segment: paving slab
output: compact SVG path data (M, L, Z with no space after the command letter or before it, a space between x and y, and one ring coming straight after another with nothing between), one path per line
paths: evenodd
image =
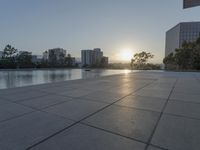
M22 87L17 87L19 88L14 88L4 89L0 89L0 95L8 95L17 93L21 93L29 90L26 86L26 88Z
M20 105L13 103L9 102L4 105L0 105L0 122L2 122L2 121L17 117L27 113L33 112L34 110L30 108Z
M17 93L11 94L0 95L0 97L1 97L7 100L15 102L27 100L38 97L40 97L48 94L43 92L37 91L31 90L33 91L26 91Z
M28 100L20 102L18 103L21 104L37 109L43 109L51 106L54 105L64 102L72 100L72 98L62 96L50 94L46 95L41 97L35 98Z
M8 104L12 103L10 102L9 101L2 98L0 98L0 106Z
M50 149L54 150L77 149L97 150L128 149L143 150L147 143L149 146L147 150L158 150L162 149L177 150L199 150L200 132L200 113L199 109L200 101L200 83L197 79L200 75L199 73L193 73L145 71L141 72L103 77L92 79L87 79L43 84L25 87L0 90L0 121L2 117L0 124L0 150L23 150L37 143L43 142L32 149ZM166 107L164 113L160 113L172 89L174 89ZM42 142L42 140L50 136L52 137ZM73 120L77 123L69 127L74 122L68 120ZM161 114L161 120L158 119Z
M163 115L159 124L154 135L151 143L167 149L174 150L199 150L200 148L200 127L200 120L190 119L182 117L173 116L169 115Z
M75 98L78 98L86 95L92 92L88 90L78 89L73 89L75 90L71 90L63 92L57 92L56 94L63 96L67 96Z
M166 108L164 112L167 113L174 115L178 115L188 117L199 119L200 119L200 102L199 104L187 102L181 101L169 101Z
M108 104L102 103L101 103L90 101L76 100L72 100L74 101L71 101L60 104L50 107L46 109L44 109L44 111L58 115L64 117L77 121L78 121L91 114L106 106Z
M140 140L146 142L147 142L155 126L159 116L159 113L150 111L145 111L134 109L117 106L111 106L100 112L83 121L84 122L93 126L107 130L128 137Z
M150 146L149 146L147 150L164 150L156 147Z
M177 100L189 102L193 102L200 103L200 94L195 94L181 93L173 92L170 98L170 100Z
M146 89L142 89L133 94L136 95L145 96L150 97L154 97L167 99L169 97L170 91L166 90L161 90L163 89L159 90L149 89L148 90Z
M128 96L119 101L120 102L115 103L116 105L130 107L135 108L148 110L161 112L166 102L166 99L164 99L153 97L147 97L135 95L130 95L132 96Z
M109 92L115 94L128 95L132 93L138 89L138 86L137 88L133 87L124 88L122 87L111 87L113 88L106 89L102 89L97 92L101 91L104 92Z
M0 124L0 149L3 150L24 150L30 146L40 141L49 136L73 123L74 122L59 117L57 116L50 115L46 113L39 112L35 112L27 115L1 123Z
M193 94L199 94L200 92L200 87L187 87L183 85L184 86L179 87L175 87L174 92L175 93L179 93L182 94L180 93L185 94L190 94L188 95Z
M58 93L59 91L59 93L73 90L77 89L69 86L67 87L60 86L56 87L50 87L52 86L49 87L40 89L40 91L43 91L49 93Z
M100 130L90 127L82 125L79 124L71 128L41 144L33 148L32 150L67 150L65 149L74 150L123 150L121 149L128 150L144 150L145 144L125 138Z
M83 97L85 99L91 100L93 101L102 102L111 103L115 102L120 99L124 97L125 96L127 95L122 93L105 92L101 91L96 91L98 92L93 92Z

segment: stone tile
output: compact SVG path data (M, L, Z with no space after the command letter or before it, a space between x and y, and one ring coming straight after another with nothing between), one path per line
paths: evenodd
M70 101L65 103L59 104L52 107L50 107L46 109L43 110L50 113L53 113L58 115L61 116L74 120L78 121L89 115L106 106L106 104L105 103L101 103L89 101L77 100L73 100L75 101Z
M164 99L153 97L148 97L138 96L134 95L136 96L131 95L131 96L126 97L115 104L117 105L129 107L135 108L144 109L148 110L161 112L161 111L163 108L166 102L166 99Z
M76 98L84 96L92 92L88 90L75 89L73 90L72 90L64 92L58 92L56 93L63 96L67 96Z
M108 108L83 121L84 122L91 125L107 130L132 138L134 138L142 141L147 142L159 117L159 113L155 112L144 111L140 110L127 108L118 106L112 106Z
M87 95L82 98L94 101L101 102L112 103L124 97L125 95L126 94L115 93L107 92L97 91L99 92L94 92Z
M150 146L149 146L147 150L164 150L156 147Z
M13 103L9 102L11 103L3 104L5 105L0 105L0 122L6 120L17 117L18 116L20 116L27 113L35 111L33 109L20 105Z
M199 104L186 102L180 101L169 101L167 106L164 112L166 113L178 115L182 116L195 118L200 119L200 102Z
M98 91L104 89L105 90L111 88L111 86L109 85L104 85L100 84L96 85L85 86L84 84L80 87L78 88L83 89L85 89L91 91Z
M174 92L174 93L185 94L199 94L200 92L200 86L199 88L195 88L183 86L179 87L175 87Z
M168 88L158 87L146 87L141 90L148 91L152 91L150 90L154 91L158 91L160 93L165 93L169 96L170 91L171 93L172 88ZM159 97L161 96L158 96L159 98L163 98L163 96Z
M121 149L128 150L144 150L145 145L141 143L125 138L112 134L93 128L87 126L81 125L77 125L69 129L41 144L33 148L33 150L67 150L65 149L74 150L123 150Z
M145 89L144 91L143 89L133 94L137 95L150 97L154 97L167 99L169 96L170 92L165 90L152 90L154 89L150 90L151 89L147 90Z
M120 87L111 87L113 88L106 89L102 89L99 91L108 92L115 93L116 94L127 95L131 94L139 88L137 87L133 87L129 88L131 87L126 88Z
M48 94L43 92L37 91L26 91L24 92L17 93L13 94L5 95L0 95L0 97L4 98L11 101L16 102L26 100L28 100L32 98L40 97Z
M179 117L168 115L163 115L154 135L151 143L167 149L174 150L198 150L200 147L200 127L200 120L189 119L187 118Z
M8 95L17 93L21 93L26 91L30 89L27 87L17 87L19 88L14 88L4 89L0 89L0 95Z
M200 94L195 94L181 93L177 93L173 92L170 98L172 100L179 100L189 102L193 102L200 103Z
M49 94L48 95L36 98L35 98L28 100L20 102L21 104L34 108L39 109L43 109L51 106L57 104L71 100L73 99L71 98L66 97L62 96Z
M9 104L12 103L7 100L0 98L0 106L7 104Z
M53 134L66 127L73 123L73 122L67 120L59 117L40 112L35 112L12 120L1 123L0 124L0 149L3 150L21 150L25 149L34 144Z
M75 88L69 87L61 87L63 86L59 87L61 86L57 87L50 87L52 86L45 88L39 90L42 91L49 93L60 93L64 92L62 93L70 91L75 90Z

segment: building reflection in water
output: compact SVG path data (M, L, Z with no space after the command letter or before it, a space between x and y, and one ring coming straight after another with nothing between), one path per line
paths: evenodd
M28 69L26 70L1 70L0 73L0 89L10 88L17 87L46 83L56 82L69 80L82 79L93 78L97 78L101 76L117 74L122 73L126 73L131 71L121 70L115 70L97 69L93 69L90 71L86 71L83 69L44 69L36 70L32 69Z

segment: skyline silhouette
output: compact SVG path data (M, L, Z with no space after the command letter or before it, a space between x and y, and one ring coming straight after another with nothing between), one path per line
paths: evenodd
M117 0L102 0L97 1L87 0L83 1L79 0L58 0L45 0L41 1L37 0L32 1L20 0L16 1L8 0L1 0L0 4L0 12L1 26L0 30L1 34L0 39L0 49L2 50L6 44L10 44L22 50L31 51L35 54L40 54L45 50L56 47L61 47L67 50L75 57L80 57L80 49L90 49L94 47L100 47L109 58L112 61L119 61L118 54L125 50L135 53L144 50L148 51L154 54L156 57L152 60L156 63L161 63L164 57L165 41L165 32L180 22L191 21L198 21L200 11L199 7L183 10L182 5L182 0L171 0L165 1L155 0L151 1L139 0L123 0L125 1Z

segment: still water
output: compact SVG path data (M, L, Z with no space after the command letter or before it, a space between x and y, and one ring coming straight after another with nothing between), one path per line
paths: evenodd
M98 78L96 77L111 75L124 73L128 73L131 71L127 70L115 70L95 69L90 71L86 71L83 69L47 69L35 70L32 69L28 70L0 70L0 89L4 89L16 87L20 87L24 86L40 84L45 83L49 83L62 81L71 80L81 79L92 78Z

